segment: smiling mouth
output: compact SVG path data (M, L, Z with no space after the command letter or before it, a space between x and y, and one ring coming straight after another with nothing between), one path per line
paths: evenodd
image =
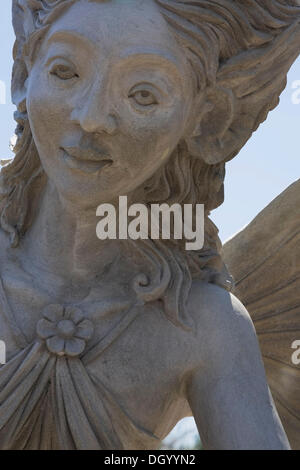
M88 173L94 173L99 171L106 167L111 166L114 161L104 154L90 150L75 148L68 149L62 148L61 149L63 152L63 159L65 163L69 168L82 171Z

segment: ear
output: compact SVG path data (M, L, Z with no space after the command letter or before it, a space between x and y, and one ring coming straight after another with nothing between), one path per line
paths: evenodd
M209 164L217 164L224 161L224 144L223 140L234 119L235 103L235 99L232 91L218 86L208 88L202 95L198 97L194 106L195 111L193 115L194 126L190 127L189 135L185 140L187 144L189 152L196 158L200 158Z

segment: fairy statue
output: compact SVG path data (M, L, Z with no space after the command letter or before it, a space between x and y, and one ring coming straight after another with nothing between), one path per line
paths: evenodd
M299 446L299 368L294 368L277 383L281 368L280 355L272 367L271 386L277 408L268 385L259 342L249 313L231 292L233 281L222 258L222 249L217 229L209 218L210 212L222 203L226 161L232 160L277 103L286 83L286 74L300 52L300 5L296 0L13 0L13 23L16 36L12 82L12 100L17 107L15 157L2 168L0 178L0 338L6 343L6 363L0 367L0 449L155 449L182 417L194 416L205 449L285 449ZM96 231L98 205L108 203L117 208L119 196L128 196L128 204L203 204L205 209L204 244L201 250L186 250L184 241L171 234L170 239L145 237L99 240ZM264 305L268 303L267 290L259 291L260 277L271 278L274 266L261 273L251 257L256 276L245 284L250 298L257 296ZM260 332L277 352L277 325L260 322ZM294 417L281 423L280 397L287 387L284 405ZM296 316L280 316L283 331L295 328ZM241 277L247 270L247 250L241 245ZM252 256L264 257L263 245ZM236 266L227 249L228 265Z

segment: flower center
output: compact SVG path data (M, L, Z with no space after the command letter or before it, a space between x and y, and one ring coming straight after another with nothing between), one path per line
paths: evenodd
M74 335L76 328L72 320L61 320L57 325L57 330L59 335L64 338L67 339L71 338Z

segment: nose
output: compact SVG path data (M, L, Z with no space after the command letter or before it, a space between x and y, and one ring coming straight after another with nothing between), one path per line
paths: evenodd
M116 115L109 110L107 104L107 97L104 96L104 89L102 93L92 92L84 100L82 104L73 109L71 116L71 120L77 122L86 133L105 133L113 136L116 132L118 124Z

